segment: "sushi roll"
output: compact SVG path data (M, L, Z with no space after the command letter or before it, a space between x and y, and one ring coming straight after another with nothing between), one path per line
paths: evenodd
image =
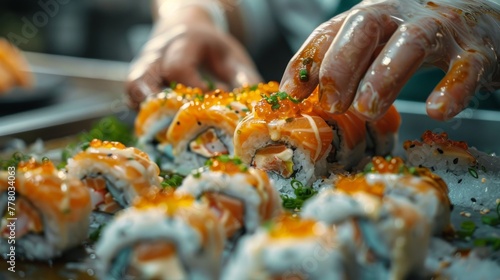
M310 219L304 219L287 215L283 215L261 227L254 235L245 236L236 249L235 255L230 259L222 278L223 280L237 279L346 279L354 279L350 270L353 261L338 240L334 229L320 222Z
M416 166L421 166L429 168L433 171L438 170L447 170L459 174L478 167L476 158L474 156L469 150L467 143L462 141L456 141L449 139L447 133L435 133L429 130L422 134L422 141L416 140L408 140L404 142L403 146L405 150L409 165Z
M206 160L212 157L220 155L233 155L233 135L238 122L246 116L249 112L248 106L236 100L235 94L217 90L192 101L182 106L174 118L166 134L167 140L172 146L174 159L172 168L178 172L183 174L187 174L193 169L202 166Z
M319 102L319 91L317 87L311 96L304 101L311 104L311 110L316 114L325 120L325 121L332 129L334 138L331 145L332 147L327 157L327 161L328 169L334 171L349 170L358 165L365 155L367 144L367 137L366 122L360 118L351 111L347 111L342 114L335 114L324 111Z
M98 274L101 279L125 279L129 277L136 279L218 279L220 272L222 255L224 243L224 232L215 215L209 210L207 205L198 203L193 196L177 194L172 191L162 191L149 194L138 199L131 207L120 212L111 223L107 224L96 246L96 250Z
M272 185L267 175L264 171L248 167L237 158L231 158L227 156L219 156L209 160L204 168L196 171L185 178L182 184L176 191L182 194L190 194L208 203L219 218L225 229L227 238L240 236L235 233L252 233L264 222L273 218L282 212L281 201L279 194Z
M175 115L182 106L193 99L197 96L203 96L202 89L188 87L181 84L177 84L172 88L168 88L161 92L155 95L149 96L146 100L142 102L137 116L135 120L134 133L138 140L138 147L142 149L155 158L172 160L171 147L167 144L166 133Z
M376 156L384 156L391 155L394 151L395 146L398 141L398 134L399 128L401 124L401 117L395 106L391 105L386 113L379 119L374 121L370 121L366 122L367 130L367 150L369 155Z
M307 201L301 215L306 218L319 220L331 225L335 225L341 242L356 254L359 275L354 278L363 278L374 271L380 274L376 279L404 279L414 276L418 276L424 266L429 242L433 235L440 236L450 229L450 204L447 194L447 188L439 178L422 171L405 170L401 159L387 161L379 157L374 159L374 166L370 173L338 178L332 189L326 189L316 196Z
M240 158L244 163L266 171L275 182L275 186L284 193L294 193L289 183L294 179L310 186L316 178L327 174L326 159L330 151L333 138L333 131L322 118L314 114L304 113L301 102L292 98L282 91L265 97L255 106L254 112L239 123L234 135L235 155Z
M48 260L61 256L66 250L76 247L86 240L87 236L91 211L91 200L89 191L79 180L68 178L64 172L58 170L51 161L43 159L41 163L33 158L28 161L20 162L16 168L12 167L5 171L0 171L1 208L2 214L0 250L4 258L9 259L13 252L15 258L33 260ZM14 253L11 247L15 248Z
M68 177L79 179L89 188L91 193L93 210L96 210L109 213L114 213L120 209L128 207L134 198L147 192L153 188L160 187L161 183L160 171L158 166L149 157L145 152L133 147L127 147L119 142L105 141L94 139L84 151L78 153L68 160L67 167Z

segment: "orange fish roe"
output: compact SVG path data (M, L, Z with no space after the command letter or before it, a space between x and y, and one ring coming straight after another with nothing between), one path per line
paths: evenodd
M362 192L371 194L380 197L384 197L385 187L384 183L380 182L372 183L371 184L367 182L365 177L361 175L351 177L341 177L335 184L335 189L346 193L351 195L355 193Z
M165 191L160 191L148 193L141 197L138 197L134 202L133 207L137 209L141 209L146 210L146 209L162 207L167 215L170 216L174 215L179 209L188 208L192 207L196 199L193 196L185 194L181 195L170 190L163 190Z
M427 129L423 134L421 138L425 144L431 145L435 144L439 144L448 147L454 147L462 149L466 151L468 150L468 144L464 141L458 141L450 140L446 132L439 133L435 133ZM404 146L405 149L408 149L410 146L415 145L421 146L423 143L418 141L405 141Z
M18 163L18 171L23 172L34 171L32 170L38 169L39 174L44 175L49 175L55 173L53 172L58 170L57 169L54 165L49 159L45 158L40 162L36 161L35 158L32 158L27 161L22 161Z
M99 139L94 139L88 144L93 148L108 148L125 149L126 147L125 145L119 142L109 141L103 141Z
M293 216L289 214L284 214L271 222L271 226L269 230L269 236L276 239L295 238L303 238L310 237L318 235L318 222L314 220L298 218Z
M309 114L313 113L315 107L317 102L317 99L315 95L303 100L296 99L283 92L275 92L275 93L264 95L262 99L256 104L254 109L256 118L263 119L269 121L275 119L287 119L297 117L304 113Z
M211 159L207 161L207 165L211 171L219 171L224 172L230 174L245 172L248 170L247 166L238 158L231 158L227 156L219 156Z
M379 156L376 156L372 158L372 165L373 163L372 171L379 173L399 173L404 166L404 162L402 158L398 157L394 157L389 159Z

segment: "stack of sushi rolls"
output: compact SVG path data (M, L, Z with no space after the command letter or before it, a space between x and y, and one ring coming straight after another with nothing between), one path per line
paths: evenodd
M190 194L200 200L208 203L221 222L225 229L227 239L234 239L242 234L251 234L263 223L282 213L281 198L269 179L266 172L248 166L242 163L241 159L224 156L218 156L209 160L204 168L196 170L185 178L182 185L175 191L182 194Z
M279 85L276 81L238 88L228 92L219 89L206 92L202 92L199 88L189 88L178 84L175 88L147 99L141 106L135 129L141 143L152 142L161 151L162 157L161 167L186 175L194 168L202 166L207 159L219 155L234 155L240 158L247 164L266 171L276 182L276 187L286 193L293 193L289 183L295 179L300 181L305 185L311 185L315 180L340 170L353 170L359 167L368 156L389 154L394 148L400 123L399 113L392 106L381 119L367 122L350 111L342 114L333 114L325 112L319 105L319 90L317 89L307 98L303 100L294 99L285 92L279 92ZM153 150L153 158L158 158Z
M415 276L420 277L423 270L431 236L441 236L451 230L450 221L451 205L447 194L448 190L446 185L438 176L433 174L427 169L406 167L400 158L385 159L381 157L374 157L372 163L368 165L367 172L348 177L340 176L330 189L325 189L306 203L301 213L302 217L319 220L336 228L340 241L355 257L357 266L356 273L349 279L364 279L372 274L378 275L375 279L404 279Z
M108 141L104 141L95 139L90 142L88 147L84 150L76 154L69 159L66 167L68 176L82 181L89 189L91 194L93 210L98 210L103 212L114 213L121 209L128 207L135 198L147 192L153 188L160 187L162 179L159 175L161 171L156 163L152 161L148 154L134 147L127 147L120 142Z
M96 246L96 254L98 258L97 268L100 279L125 279L130 276L139 279L219 279L222 262L222 255L224 247L224 229L207 204L198 202L193 196L173 192L170 188L164 191L160 191L146 195L137 199L132 206L118 213L113 221L106 226Z
M90 194L80 180L69 178L64 172L57 169L51 161L45 158L40 161L32 159L19 162L16 166L5 171L0 171L0 180L2 221L1 226L2 236L0 240L0 251L5 259L9 259L8 255L15 246L15 258L33 260L49 260L60 256L66 251L79 245L86 239L89 225L89 218L91 213Z
M236 125L241 119L251 112L254 105L260 99L262 94L269 94L278 90L278 83L274 82L268 83L260 83L254 86L245 86L237 88L230 92L226 92L218 89L204 92L199 88L192 88L179 84L145 100L142 104L135 123L135 133L139 140L138 147L149 153L161 165L162 169L174 170L179 173L187 174L193 168L202 166L208 158L222 154L233 154L233 136Z

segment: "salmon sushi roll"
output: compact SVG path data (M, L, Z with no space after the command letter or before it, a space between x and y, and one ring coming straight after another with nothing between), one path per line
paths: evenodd
M304 219L287 215L283 215L268 223L253 235L245 236L238 245L234 256L229 261L222 278L223 280L237 279L333 279L354 279L350 270L352 261L348 253L338 241L335 230L323 223L310 219Z
M309 104L307 107L314 113L324 119L327 124L332 128L334 138L331 145L332 147L327 158L328 169L333 171L344 170L349 170L356 166L364 157L367 145L367 139L366 122L350 111L340 114L335 114L324 111L319 102L319 90L317 87L310 96L302 102Z
M307 185L311 185L316 178L327 174L326 160L331 148L333 137L333 131L323 119L315 114L303 113L302 104L290 97L285 93L281 92L265 97L256 106L253 113L239 123L234 135L235 153L244 163L266 171L275 182L276 187L286 193L293 193L290 183L293 178Z
M401 117L399 113L393 104L384 115L379 119L374 121L370 121L366 122L368 139L367 146L368 154L371 154L373 156L386 156L392 154L394 151L395 146L398 141L398 134L399 128L401 124Z
M163 191L149 194L136 200L133 206L122 211L105 227L96 247L98 275L103 279L126 279L131 276L135 279L218 279L220 274L222 256L224 244L224 231L214 214L209 210L207 205L198 203L193 196L177 194L171 191Z
M335 182L333 188L325 190L305 203L302 213L303 217L322 221L331 225L335 225L341 238L341 242L357 255L356 259L359 273L355 278L364 278L368 274L374 271L378 273L377 279L405 279L409 277L419 276L423 268L430 240L433 235L440 236L450 229L450 206L446 188L438 178L434 178L423 171L416 173L408 171L400 172L401 161L385 162L377 161L372 173L340 178Z
M105 141L94 139L84 151L78 153L68 160L67 168L68 176L74 178L81 180L89 189L91 194L93 210L96 210L109 213L114 213L120 209L128 207L134 198L147 192L151 189L156 187L160 187L162 179L159 175L160 170L156 163L152 161L146 153L134 147L127 147L119 142Z
M182 106L174 118L166 134L167 140L172 146L174 158L173 165L173 169L180 173L187 174L193 169L203 166L206 160L212 157L220 155L232 155L234 150L233 145L233 135L236 127L240 120L244 118L249 112L248 106L236 100L235 94L217 90L209 94L204 95L203 98L198 98Z
M50 160L37 161L33 158L28 161L22 161L15 167L9 167L7 171L0 171L1 208L2 214L0 250L4 258L9 260L14 253L14 258L33 260L48 260L61 256L64 252L81 244L87 239L88 230L91 211L91 200L89 190L78 180L67 177L63 171L59 171ZM11 251L14 246L16 251Z
M227 156L219 156L208 161L205 168L196 171L185 178L182 185L175 191L182 194L186 193L194 196L208 203L225 228L227 238L236 237L244 233L252 233L264 222L273 218L282 212L281 201L279 194L274 188L267 175L264 171L248 167L237 158L231 158Z
M146 100L142 102L137 116L135 120L134 129L134 133L138 140L138 147L145 150L152 156L172 160L171 147L167 144L166 133L175 115L182 106L196 97L204 94L201 89L188 87L181 84L177 84L172 88L168 88L161 92L155 95L149 96Z
M429 130L422 134L422 141L416 140L408 140L404 142L403 146L405 150L409 165L416 166L421 166L429 168L433 171L438 170L447 170L457 174L468 171L471 168L476 169L478 164L475 156L470 152L467 143L463 141L456 141L449 139L447 133L435 133Z

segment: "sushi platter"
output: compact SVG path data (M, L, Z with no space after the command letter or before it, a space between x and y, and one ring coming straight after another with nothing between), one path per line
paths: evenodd
M0 187L6 189L16 181L17 204L27 204L16 209L28 222L24 239L17 239L15 272L9 271L7 238L1 239L0 248L7 259L0 264L0 279L155 279L167 276L174 279L308 279L367 279L371 275L379 279L451 279L483 279L498 279L500 274L500 159L495 155L500 153L500 111L468 110L450 122L436 122L427 117L423 103L399 100L379 122L365 123L354 115L332 116L316 110L314 99L307 103L277 92L277 83L269 82L227 93L217 90L207 93L177 84L143 103L140 112L97 110L93 115L21 131L0 129L0 159L15 159L16 167L4 170L18 172L0 177ZM87 131L83 136L74 129L62 136L60 127L73 127ZM29 209L59 209L42 214L29 212ZM112 134L126 126L131 135ZM44 189L34 177L50 181ZM116 104L114 97L107 99L104 107ZM109 134L121 139L103 139ZM1 200L6 203L9 198L6 193ZM42 139L34 142L34 133Z

